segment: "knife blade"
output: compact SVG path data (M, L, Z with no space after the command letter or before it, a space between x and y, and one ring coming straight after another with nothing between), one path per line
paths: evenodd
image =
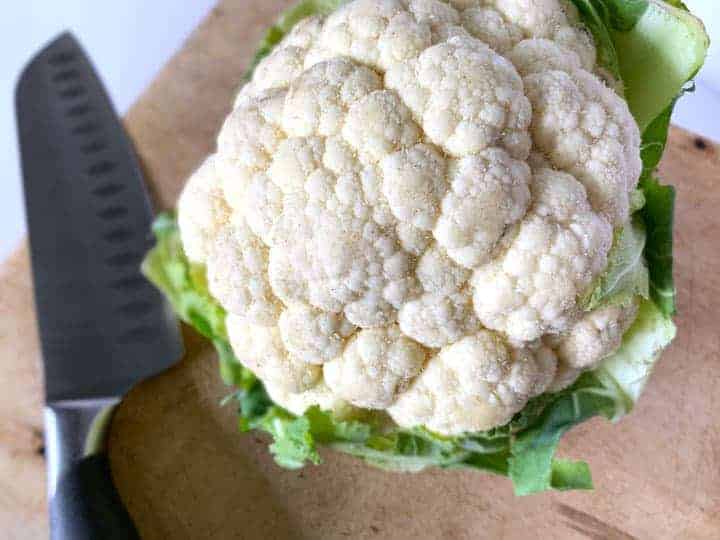
M141 259L152 245L150 230L153 214L140 165L107 94L88 57L73 36L66 32L50 43L28 63L16 87L16 109L37 318L45 373L46 429L50 497L54 497L57 482L85 452L87 433L100 411L117 402L136 382L165 370L183 355L178 323L160 293L139 273Z

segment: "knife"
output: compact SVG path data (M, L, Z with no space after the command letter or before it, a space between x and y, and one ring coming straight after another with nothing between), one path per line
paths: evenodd
M182 344L176 319L158 291L138 271L142 257L152 245L150 230L153 215L139 162L106 93L87 56L72 35L65 32L29 61L16 87L16 108L36 308L45 374L45 423L51 539L56 540L97 540L140 538L114 487L104 445L104 435L113 408L134 384L166 369L182 356Z

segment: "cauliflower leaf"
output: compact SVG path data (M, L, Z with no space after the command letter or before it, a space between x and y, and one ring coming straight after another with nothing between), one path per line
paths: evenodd
M647 228L647 238L645 252L645 257L648 263L650 278L650 293L653 300L664 315L669 318L676 313L675 289L673 277L673 232L675 192L674 187L660 184L656 178L649 176L642 179L640 184L645 194L646 203L641 212Z
M616 304L624 304L630 301L637 295L649 299L649 275L644 256L646 240L646 232L644 222L639 216L635 216L631 223L616 233L613 246L608 256L608 267L596 284L588 298L584 302L585 311L590 311L605 305Z
M651 373L654 363L659 357L663 349L671 343L676 334L676 326L654 302L645 300L641 302L637 318L623 337L623 341L620 349L602 363L596 371L597 376L604 380L604 386L611 387L614 383L621 390L625 398L626 410L619 409L617 417L630 411L640 395ZM618 405L623 400L617 400Z
M592 489L592 483L588 466L582 462L571 462L552 458L562 435L575 426L595 416L602 416L610 420L617 420L629 412L639 397L657 359L662 351L675 337L675 326L654 303L648 300L642 300L636 320L624 336L620 349L607 359L593 372L585 372L572 387L545 398L548 402L537 416L529 422L530 426L519 432L511 445L508 474L513 482L516 494L525 495L550 489Z
M190 263L185 255L174 216L170 214L161 214L153 224L153 231L157 241L156 245L148 254L142 263L142 271L163 293L170 301L177 315L204 336L211 339L226 335L225 324L225 311L215 300L208 291L204 268Z
M693 78L704 62L709 44L709 40L701 21L689 13L681 2L668 2L660 0L573 0L584 22L592 33L598 48L599 62L617 79L622 80L626 100L642 132L674 102L684 84Z
M575 384L568 389L557 394L554 400L545 407L532 426L517 435L511 447L508 473L512 481L517 495L525 495L546 490L552 487L555 466L553 457L561 436L576 425L598 415L614 418L618 405L618 394L605 386L593 373L589 372L582 375ZM566 488L593 487L588 465L581 462L564 462L559 465L558 478L562 478Z
M641 130L645 130L677 97L685 83L694 77L704 62L709 44L709 39L701 22L682 7L676 7L659 0L648 0L648 8L637 21L631 32L613 31L613 39L619 52L620 68L625 88L625 96Z

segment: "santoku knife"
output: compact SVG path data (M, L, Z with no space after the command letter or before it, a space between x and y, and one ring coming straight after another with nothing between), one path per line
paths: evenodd
M150 233L152 212L138 160L105 91L88 58L71 34L63 34L32 59L22 74L16 89L16 106L38 323L45 372L46 426L51 533L52 540L96 540L138 538L138 534L114 488L104 448L104 429L113 407L134 384L167 368L183 355L178 324L164 300L139 272L140 260L152 244Z

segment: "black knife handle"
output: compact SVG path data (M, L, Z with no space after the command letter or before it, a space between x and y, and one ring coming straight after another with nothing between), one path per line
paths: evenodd
M72 465L60 478L55 493L50 502L50 527L52 540L134 540L140 537L114 485L107 455L103 453L89 456Z
M50 540L136 540L140 537L115 487L105 449L106 435L117 399L98 400L73 400L48 404L45 411L46 431L46 449L48 460L48 486L50 513Z

